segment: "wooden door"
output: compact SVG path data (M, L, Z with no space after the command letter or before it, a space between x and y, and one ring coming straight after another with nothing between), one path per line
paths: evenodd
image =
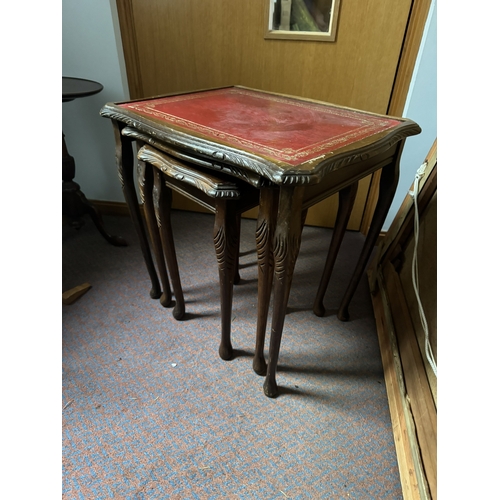
M336 42L281 40L264 39L266 25L266 0L117 0L129 85L132 99L180 91L196 90L227 85L238 85L309 98L379 113L388 113L404 44L414 0L341 0ZM334 224L337 208L337 194L310 208L306 224L330 227ZM370 178L361 181L348 229L361 230L367 200L370 208ZM181 199L173 199L176 208L197 209ZM419 39L419 30L413 42L418 50ZM255 210L248 215L256 216ZM430 1L421 0L420 4Z

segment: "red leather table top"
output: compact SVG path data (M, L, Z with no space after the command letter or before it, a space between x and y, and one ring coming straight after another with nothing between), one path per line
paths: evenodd
M401 124L399 120L354 110L237 87L219 89L118 104L120 107L159 122L163 125L200 136L280 162L295 166L395 127Z

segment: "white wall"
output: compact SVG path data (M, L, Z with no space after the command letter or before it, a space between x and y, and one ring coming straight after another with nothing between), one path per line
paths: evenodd
M63 127L69 152L76 160L76 180L88 199L123 202L124 198L117 175L114 158L114 142L110 121L99 116L99 110L105 102L129 99L115 0L87 0L83 2L72 0L62 0L62 68L64 76L73 76L99 81L105 89L97 95L62 104ZM420 135L408 138L401 161L401 178L394 202L384 225L384 230L388 229L407 192L411 185L416 171L425 158L437 135L436 60L436 12L434 0L431 7L405 109L404 116L412 119L420 125L423 131Z
M76 167L75 179L88 199L125 202L115 166L114 139L110 120L99 116L100 109L106 102L125 100L129 99L120 33L114 28L118 26L115 0L62 0L62 75L94 80L102 84L105 89L96 95L79 99L62 104L62 124L69 153L75 159Z
M419 124L422 130L421 134L407 138L401 161L401 170L398 188L393 202L382 230L387 230L394 218L413 182L416 172L425 159L437 136L437 37L436 0L432 1L422 40L403 115Z

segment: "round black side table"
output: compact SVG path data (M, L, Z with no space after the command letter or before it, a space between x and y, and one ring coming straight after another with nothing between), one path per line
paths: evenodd
M71 225L78 230L84 223L82 216L88 213L102 236L111 244L117 246L127 246L127 242L122 237L110 235L104 228L102 217L97 210L87 199L81 190L79 185L73 180L76 172L74 158L69 154L66 146L64 132L62 138L62 201L63 215L66 215L71 221ZM82 98L96 94L103 90L103 86L97 82L80 78L62 77L62 102L68 102L78 98Z

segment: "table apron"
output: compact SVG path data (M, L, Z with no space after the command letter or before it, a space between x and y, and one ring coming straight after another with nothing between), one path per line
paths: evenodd
M391 148L390 155L384 154L382 159L380 155L370 160L361 162L355 165L350 165L342 169L335 171L331 174L323 179L320 183L312 185L306 187L303 206L304 209L309 208L341 190L346 187L389 165L391 165L398 161L397 147Z

